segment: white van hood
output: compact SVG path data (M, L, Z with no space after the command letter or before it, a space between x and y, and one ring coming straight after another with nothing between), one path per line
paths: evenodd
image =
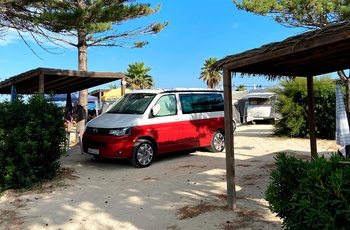
M109 128L107 129L114 128L120 128L132 126L136 125L138 120L144 115L134 114L121 114L105 113L88 122L86 126L88 127L101 128Z

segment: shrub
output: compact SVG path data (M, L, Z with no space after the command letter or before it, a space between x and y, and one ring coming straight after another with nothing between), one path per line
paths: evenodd
M275 108L277 113L281 115L282 118L275 125L275 135L293 137L309 137L309 128L307 104L307 85L306 78L297 78L294 80L284 80L280 82L281 88L270 89L277 94L279 99ZM335 139L335 107L336 97L334 84L330 76L323 76L315 79L314 80L315 129L317 138L326 139Z
M269 203L270 210L283 220L283 226L289 229L348 229L350 222L350 165L339 163L341 157L333 154L329 161L323 157L317 158L310 162L301 160L283 153L280 153L275 157L277 168L271 172L271 182L268 187L266 193L266 199ZM350 163L350 158L343 158L343 160Z
M36 94L28 98L27 103L21 97L11 102L6 101L0 104L0 192L12 188L28 188L38 183L48 179L52 179L60 165L58 160L64 152L61 146L65 139L65 135L63 117L63 111L54 104L48 102L43 95Z

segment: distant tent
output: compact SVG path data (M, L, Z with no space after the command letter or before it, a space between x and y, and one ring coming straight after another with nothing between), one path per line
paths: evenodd
M62 101L66 101L67 97L67 94L55 94L51 99L51 97L47 95L46 97L51 101L55 102ZM73 92L75 93L71 93L71 97L72 103L73 103L79 100L79 93L77 92ZM98 101L98 97L93 96L89 95L88 96L88 102L96 102Z
M246 91L232 91L232 101L233 109L232 114L233 112L233 117L237 123L244 123L245 109L245 100L243 99L248 93L248 91L244 90Z

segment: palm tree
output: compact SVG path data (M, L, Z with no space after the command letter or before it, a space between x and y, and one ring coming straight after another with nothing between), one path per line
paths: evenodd
M153 77L147 74L152 68L148 67L145 67L145 63L143 62L136 62L132 64L129 64L129 67L126 72L125 75L127 79L127 83L126 87L132 89L149 89L153 87L154 85Z
M236 91L245 91L246 90L246 86L241 84L237 86Z
M115 83L109 83L108 85L109 89L117 89L117 87Z
M210 71L210 69L211 65L215 63L218 59L219 58L210 58L206 59L204 64L202 68L201 69L202 71L200 75L199 79L203 79L203 81L205 81L209 89L210 88L216 88L219 84L222 79L221 74L222 76L222 72L220 71Z

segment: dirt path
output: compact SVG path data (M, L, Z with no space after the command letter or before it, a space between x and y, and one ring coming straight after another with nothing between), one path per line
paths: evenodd
M273 158L277 152L286 152L305 159L310 159L309 139L296 139L276 138L271 136L272 125L240 125L235 133L234 144L237 194L236 209L232 211L227 209L225 157L225 153L196 152L188 154L168 155L157 159L149 168L141 169L134 168L126 161L97 161L89 155L81 155L77 145L70 150L70 155L62 158L62 163L64 179L45 184L43 188L23 193L15 191L7 191L0 199L0 229L50 229L55 230L110 229L180 230L209 229L280 229L281 221L268 210L268 204L263 197L269 182L269 173L275 167ZM318 152L328 155L339 147L332 141L326 141L322 140L317 142Z

